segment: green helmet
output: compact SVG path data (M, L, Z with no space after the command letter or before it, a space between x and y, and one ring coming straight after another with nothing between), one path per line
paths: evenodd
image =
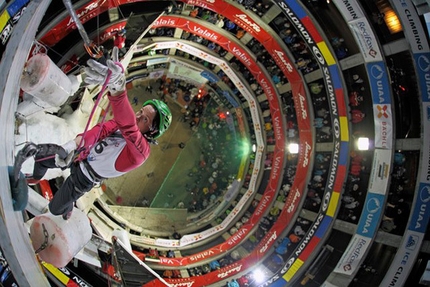
M154 120L156 123L157 132L151 136L155 139L159 137L167 130L170 125L172 120L172 116L171 112L169 108L163 101L155 99L153 99L145 102L144 102L143 106L150 105L151 105L155 108L158 113L158 115Z

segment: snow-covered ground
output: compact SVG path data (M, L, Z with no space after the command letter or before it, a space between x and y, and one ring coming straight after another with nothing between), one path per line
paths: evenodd
M15 154L23 147L25 143L30 141L37 144L44 143L55 143L61 145L72 139L78 134L83 132L87 123L90 114L94 103L90 97L86 97L81 103L80 107L70 114L66 114L61 117L42 111L38 112L27 118L23 119L22 123L19 127L19 134L15 136ZM63 172L59 169L50 169L44 177L46 179L51 179L62 175L66 177L69 173L68 170ZM29 158L24 164L22 168L22 173L33 173L34 158Z

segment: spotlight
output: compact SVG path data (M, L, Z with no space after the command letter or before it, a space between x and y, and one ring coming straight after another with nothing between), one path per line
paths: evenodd
M357 141L357 146L358 150L368 150L369 148L369 138L363 137L359 137Z
M253 271L252 275L254 279L257 283L261 283L264 282L265 278L265 274L264 273L261 269L258 268Z
M290 143L288 146L288 151L292 154L297 154L299 151L299 145L296 143Z

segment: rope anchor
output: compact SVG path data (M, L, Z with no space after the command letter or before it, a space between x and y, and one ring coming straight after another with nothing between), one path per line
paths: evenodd
M78 31L82 38L84 42L84 46L88 54L92 57L97 59L102 57L103 55L103 51L92 42L89 38L87 33L86 32L84 27L75 11L71 2L71 0L63 0L63 2L68 12L75 23L77 27Z
M36 253L38 253L43 250L47 248L49 240L49 233L48 233L44 224L45 223L42 223L42 227L44 236L44 241L41 245L35 252ZM56 237L55 236L54 233L52 236Z

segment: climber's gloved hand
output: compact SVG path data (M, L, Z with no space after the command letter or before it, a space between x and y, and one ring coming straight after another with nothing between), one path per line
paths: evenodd
M75 155L74 151L72 152L71 152L65 157L67 158L62 158L60 155L56 154L55 157L55 162L56 166L62 169L66 169L67 168L71 165Z
M99 85L103 85L108 77L109 72L110 70L110 75L109 79L106 84L112 96L120 95L125 89L126 80L125 77L124 70L121 64L118 60L118 48L114 47L112 51L112 60L107 60L107 66L100 63L92 59L88 60L87 63L88 67L84 69L86 76L84 80L86 84Z
M55 155L55 163L57 167L64 169L68 168L71 164L74 158L75 152L77 145L75 140L70 140L70 141L62 145L60 148L64 149L63 150L62 152L57 152Z

